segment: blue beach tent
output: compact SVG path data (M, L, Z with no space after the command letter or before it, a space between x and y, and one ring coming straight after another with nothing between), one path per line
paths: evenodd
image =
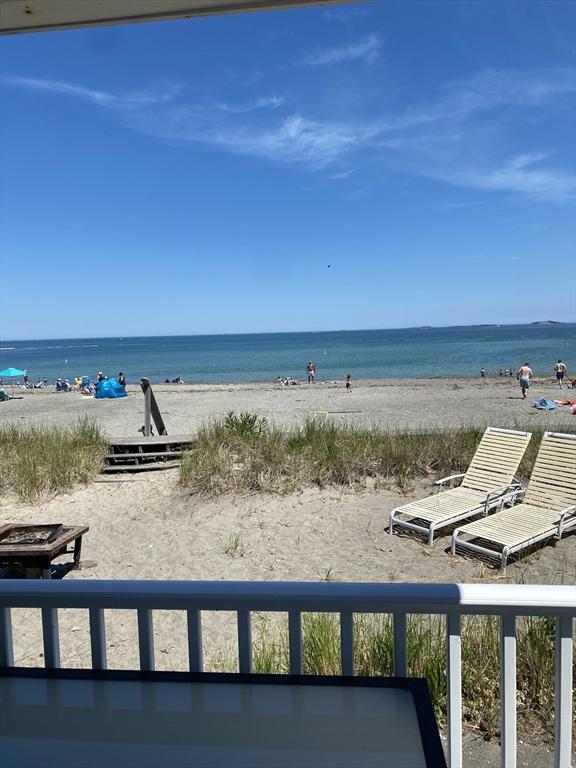
M115 398L126 397L127 393L115 378L107 378L96 384L95 397L100 399L107 398Z

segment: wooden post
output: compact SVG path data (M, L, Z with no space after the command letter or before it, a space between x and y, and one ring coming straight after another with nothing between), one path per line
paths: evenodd
M145 397L145 414L144 435L149 436L151 432L150 430L151 424L150 417L153 418L158 434L164 436L168 434L165 426L158 406L149 381L147 378L141 378L141 387Z
M151 389L148 385L144 392L144 436L150 436L151 432Z

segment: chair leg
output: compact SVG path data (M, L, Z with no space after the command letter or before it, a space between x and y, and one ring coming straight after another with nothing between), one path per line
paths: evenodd
M459 529L456 529L453 533L452 537L451 546L451 553L453 556L457 553L455 551L456 549L456 539L458 532L459 534Z

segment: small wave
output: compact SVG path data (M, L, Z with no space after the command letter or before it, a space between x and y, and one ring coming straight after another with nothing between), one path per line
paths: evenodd
M12 350L16 349L13 347L0 347L0 351Z

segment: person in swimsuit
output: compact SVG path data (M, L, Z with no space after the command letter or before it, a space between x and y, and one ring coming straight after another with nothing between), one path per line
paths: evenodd
M562 383L564 378L566 374L566 366L560 358L555 365L554 368L559 386L562 390L563 385Z
M351 392L351 375L349 372L346 377L346 390L347 392Z
M517 378L519 382L521 389L523 399L526 399L527 395L527 391L530 385L530 379L533 374L528 362L525 362L523 366L518 369L517 374Z
M315 379L315 367L313 362L309 361L306 367L308 382L309 383L314 383Z

